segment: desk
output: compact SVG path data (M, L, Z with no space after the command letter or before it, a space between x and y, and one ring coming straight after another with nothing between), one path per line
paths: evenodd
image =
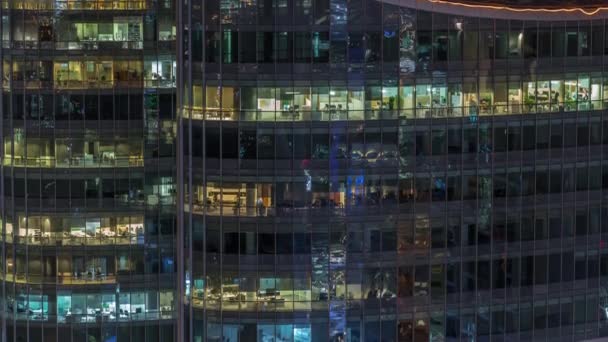
M116 157L114 152L102 152L102 163L106 164L114 164Z
M107 237L115 237L117 235L114 231L108 230L102 230L101 233L102 236Z
M79 238L83 238L86 237L86 233L82 231L71 231L70 234L70 236Z
M280 112L280 117L283 119L295 119L299 120L300 116L300 112L299 111L289 110L285 111L285 110Z

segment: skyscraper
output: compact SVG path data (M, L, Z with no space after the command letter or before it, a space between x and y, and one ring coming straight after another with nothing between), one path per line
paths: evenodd
M603 1L561 0L124 0L6 0L0 2L2 97L0 189L1 311L0 342L323 341L578 341L608 336L608 196L608 163L602 158L608 144L608 75L603 68L608 56L608 6Z
M605 114L608 98L608 76L603 69L608 51L605 1L543 1L337 0L189 0L179 5L179 121L182 186L178 189L183 258L178 274L183 281L179 335L190 341L575 341L607 335L606 306L608 204L604 192L608 185L608 170L603 155L608 138L608 123Z
M2 341L84 341L88 342L131 341L173 341L175 333L175 238L174 131L176 66L175 55L175 6L173 0L7 0L1 2L2 64L2 189L1 213L2 249Z

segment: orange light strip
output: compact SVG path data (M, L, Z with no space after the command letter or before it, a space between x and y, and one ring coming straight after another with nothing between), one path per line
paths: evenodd
M592 16L602 11L608 11L608 7L600 7L590 10L578 7L576 8L520 8L505 6L490 5L474 4L469 4L457 2L453 2L444 0L426 0L431 3L432 3L464 7L478 9L501 10L522 13L520 12L540 13L538 12L547 13L566 13L579 12L583 14L588 16Z

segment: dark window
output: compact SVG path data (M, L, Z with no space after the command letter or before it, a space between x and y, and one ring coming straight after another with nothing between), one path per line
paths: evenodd
M219 158L220 148L220 136L219 127L209 127L209 125L206 129L206 158Z
M256 36L256 32L240 31L240 44L241 48L238 50L240 63L256 63L257 59L256 45L257 41Z
M258 236L258 253L261 254L274 254L275 252L275 238L274 234L270 233L259 233Z
M234 232L230 233L224 233L224 237L223 241L224 245L223 253L226 254L237 254L239 250L239 237L238 233Z

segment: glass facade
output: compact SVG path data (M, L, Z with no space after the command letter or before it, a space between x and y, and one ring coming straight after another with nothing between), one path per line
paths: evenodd
M179 332L185 341L566 341L576 341L608 335L608 252L604 238L608 235L608 204L603 193L608 189L608 162L602 157L608 143L608 75L604 70L608 54L608 15L602 9L590 16L581 12L548 13L485 9L465 11L442 2L383 0L192 0L179 3L178 78L179 184L177 197L184 264L177 270L182 283ZM592 3L548 1L536 2L510 1L515 5Z
M176 256L175 178L176 46L175 5L173 0L5 0L0 2L2 47L0 51L2 80L2 124L0 204L2 303L2 341L12 342L41 341L107 342L114 341L174 341L177 303Z
M577 0L504 1L509 8L492 7L497 1L357 0L0 0L1 141L0 146L0 340L9 342L320 341L418 342L423 341L576 341L608 336L608 194L608 117L608 10L593 2Z

